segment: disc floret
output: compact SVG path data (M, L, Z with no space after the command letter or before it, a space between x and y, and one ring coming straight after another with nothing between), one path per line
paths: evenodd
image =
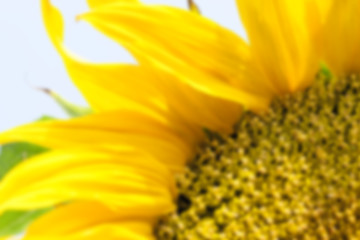
M360 192L360 136L359 132L360 116L360 80L357 75L335 81L320 75L311 88L297 94L276 99L267 113L263 115L258 115L248 112L243 115L236 125L234 133L228 136L222 136L214 133L210 134L196 156L183 175L178 176L178 186L180 190L178 201L178 211L162 220L156 231L158 238L166 240L180 239L245 239L250 240L277 239L357 239L360 235L360 208L359 204Z

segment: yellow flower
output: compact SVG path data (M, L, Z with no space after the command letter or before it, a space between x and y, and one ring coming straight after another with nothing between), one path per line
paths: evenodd
M360 73L360 64L355 60L360 50L359 5L355 0L334 1L312 0L236 1L249 38L249 44L233 33L200 15L194 4L194 12L163 6L145 5L136 0L87 0L91 10L77 18L87 22L128 49L138 61L137 65L114 64L92 64L77 57L63 45L64 32L61 14L46 0L42 0L44 22L50 38L63 60L70 76L94 110L94 114L70 120L35 123L13 129L0 135L0 142L26 141L51 148L51 151L25 161L8 174L0 184L0 212L13 209L20 210L54 207L52 211L36 220L26 232L25 239L154 239L154 228L158 239L171 239L176 236L180 239L298 239L336 239L359 236L353 228L359 220L356 173L352 172L357 163L352 160L357 153L357 127L353 125L358 115L356 94L358 89L356 76L335 86L329 78L317 77L321 60L325 62L338 77ZM158 224L159 218L174 211L177 206L177 212ZM202 142L206 144L194 158L196 148ZM269 104L274 97L280 98L269 109ZM195 158L193 162L184 171L186 163ZM176 187L173 178L175 174L178 178ZM328 214L324 206L334 211ZM342 164L339 173L338 158ZM205 135L203 128L211 131ZM325 170L331 178L324 176ZM178 206L173 202L178 198Z

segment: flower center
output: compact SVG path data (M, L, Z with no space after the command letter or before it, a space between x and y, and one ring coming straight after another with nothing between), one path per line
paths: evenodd
M269 112L261 116L248 112L243 115L236 125L234 133L228 136L221 136L211 132L206 142L186 170L184 174L178 177L178 211L161 220L156 229L156 235L160 240L225 239L265 240L270 239L284 240L289 239L359 239L360 235L360 143L360 77L354 76L335 81L320 75L312 87L300 93L274 100Z

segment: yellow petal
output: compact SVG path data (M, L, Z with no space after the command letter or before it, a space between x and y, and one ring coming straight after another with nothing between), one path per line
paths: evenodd
M131 149L127 150L110 152L96 151L96 149L79 149L53 151L34 157L20 164L7 174L0 184L0 212L11 209L24 210L48 207L64 202L80 200L96 201L104 204L117 211L129 211L139 209L147 209L142 216L156 216L173 210L172 199L175 192L171 174L166 167L150 156Z
M57 149L62 149L74 147L99 148L121 150L123 146L135 148L150 154L173 170L179 170L190 156L193 150L193 144L197 139L190 140L187 136L179 136L169 123L164 118L163 121L150 118L146 115L130 111L117 111L115 112L94 114L75 119L54 121L39 122L28 124L0 134L0 143L15 142L23 141L30 142L50 148ZM190 131L187 135L191 135Z
M179 122L187 122L203 128L204 127L219 132L230 132L234 123L238 118L240 113L241 107L237 104L207 95L201 92L196 90L180 81L174 76L166 73L162 71L158 71L155 78L158 80L154 83L158 83L158 88L164 95L165 101L168 102L169 109L167 111L172 113L172 122L176 122L180 119L184 120Z
M251 49L259 65L270 80L274 89L277 89L277 94L292 92L304 88L310 84L319 68L319 53L317 50L316 40L314 35L319 26L319 22L322 17L320 11L314 11L315 8L318 9L320 0L287 0L283 1L279 0L270 1L256 0L251 1L245 0L237 0L238 8L249 38Z
M360 2L356 0L343 0L341 1L334 1L329 14L328 20L326 23L324 31L325 35L324 40L324 58L327 64L336 75L345 75L353 73L360 73L360 63L359 59L360 49Z
M87 2L90 8L94 8L99 7L105 5L116 3L139 3L139 0L87 0Z
M161 99L158 99L158 92L151 84L152 80L142 81L147 78L147 72L139 71L138 67L120 64L98 64L90 63L78 58L63 46L64 31L63 20L61 14L56 8L52 6L48 0L42 0L42 6L44 22L50 38L63 59L69 74L71 78L95 111L107 111L121 108L126 109L130 109L148 114L154 116L160 114L155 110L164 109ZM94 6L103 5L95 0L91 5ZM118 84L122 79L126 80Z
M150 224L139 221L131 222L130 221L123 223L116 223L98 224L98 225L79 230L71 234L68 234L64 236L38 234L40 235L31 235L25 236L24 240L61 240L65 239L70 240L97 240L101 239L112 240L156 240L152 235L153 228Z
M314 1L313 1L315 5L314 6L315 10L319 13L316 14L320 17L320 23L321 25L325 23L327 20L329 16L329 12L331 8L334 1L330 0L316 0ZM309 24L311 24L310 22Z
M87 63L77 59L68 52L63 45L62 41L63 37L62 19L59 12L46 1L43 1L43 7L44 17L48 32L64 61L71 77L83 94L93 108L98 111L109 111L117 109L131 109L135 111L142 112L154 117L158 117L158 115L166 116L171 121L180 125L188 125L187 127L194 129L190 124L195 124L198 129L193 131L198 131L203 127L219 131L229 131L239 112L239 107L231 103L211 97L205 95L182 83L175 77L162 71L150 67L115 64L97 64ZM184 124L182 121L189 122Z
M194 88L211 96L243 104L252 108L264 108L268 102L269 89L261 82L256 74L251 75L251 83L248 78L247 66L251 58L245 43L233 33L210 21L198 15L184 10L158 6L147 6L139 4L113 4L109 7L100 7L78 17L89 22L95 27L120 43L133 53L141 63L157 67L177 77ZM254 86L254 81L262 83Z
M66 49L63 43L64 34L63 21L62 17L59 11L46 0L42 0L42 6L45 25L51 40L63 59L71 78L83 94L88 101L92 108L98 111L103 111L117 109L121 107L129 109L134 109L151 114L155 114L153 110L148 108L149 106L153 107L153 102L157 100L152 101L155 93L151 85L151 81L144 82L141 84L137 85L137 93L132 92L124 93L119 82L122 78L142 80L145 74L140 71L135 70L133 66L118 64L95 64L86 62L76 57ZM148 106L142 106L144 102L148 103ZM131 82L124 82L121 84L131 84ZM91 4L96 5L96 3ZM128 98L130 94L130 99Z
M126 210L121 212L114 212L99 203L89 202L76 202L68 205L62 206L39 218L30 226L25 235L24 240L61 240L65 239L76 240L87 240L92 239L96 240L103 239L109 240L126 239L138 239L140 240L153 239L152 235L153 225L151 219L142 216L142 212L149 210L140 208L130 212Z

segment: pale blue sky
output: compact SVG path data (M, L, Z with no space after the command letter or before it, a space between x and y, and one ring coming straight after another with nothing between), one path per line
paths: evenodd
M42 23L39 0L9 0L0 2L0 29L1 33L0 42L0 131L25 123L32 121L43 115L49 115L61 118L66 116L57 104L46 95L33 89L32 86L49 88L59 93L64 97L72 102L85 105L86 103L71 82L58 55L48 39ZM74 21L75 15L87 11L86 0L53 0L53 3L61 9L65 17L66 25L66 44L75 53L94 62L133 62L131 56L118 45L94 30L88 24ZM240 23L234 0L196 0L204 15L233 30L244 37L245 33ZM186 0L142 0L146 3L159 3L181 7L186 7Z

